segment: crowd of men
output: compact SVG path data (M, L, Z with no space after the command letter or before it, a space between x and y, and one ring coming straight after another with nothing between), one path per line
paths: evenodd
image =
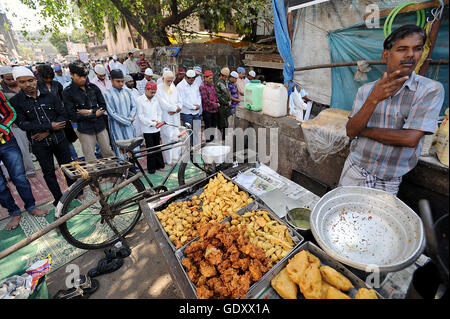
M100 157L124 157L114 142L142 136L147 147L171 143L178 140L179 128L166 125L160 128L158 124L163 122L179 126L188 122L194 130L190 142L196 146L202 139L202 126L212 132L206 139L207 143L218 135L223 142L225 130L236 111L236 106L244 99L244 86L256 77L254 70L247 73L241 66L232 72L228 67L222 68L215 83L212 70L204 70L199 66L189 69L179 68L175 74L168 66L164 68L158 80L142 51L138 59L134 57L134 52L129 52L127 59L114 55L107 61L103 59L86 63L79 60L69 63L40 64L36 67L22 66L0 66L1 83L0 94L0 160L5 168L0 173L0 204L7 209L11 218L5 230L15 229L20 221L21 213L6 183L11 179L24 203L27 211L37 216L45 216L48 212L37 208L27 176L35 174L33 160L38 160L47 186L54 198L53 203L55 207L63 195L56 176L54 156L60 166L82 158L72 144L79 139L83 156L86 161L92 161ZM147 156L147 169L150 174L176 164L182 151L178 148L168 150ZM67 178L68 185L74 182Z

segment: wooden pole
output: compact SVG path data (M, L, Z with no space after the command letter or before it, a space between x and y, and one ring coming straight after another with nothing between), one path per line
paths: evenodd
M71 218L80 213L90 206L94 204L100 200L100 196L97 196L81 206L80 206L73 210L69 213L58 219L43 229L33 234L1 252L0 253L0 259L4 258L18 250L24 247L37 239L43 236L49 232L67 221ZM126 180L112 189L104 193L105 198L106 197L129 184L142 177L142 173L139 173L131 178Z
M303 67L295 68L294 71L303 71L317 69L328 68L339 67L356 66L357 62L355 61L353 62L349 62L333 63L329 64L313 65L305 67ZM429 64L434 65L438 65L449 64L449 60L429 60ZM370 61L365 61L370 65L383 65L385 64L382 60L376 61L372 61L368 60Z
M431 58L436 42L437 36L438 34L441 21L441 17L434 22L433 23L430 32L429 36L430 38L431 46L428 53L427 57ZM430 62L430 59L426 59L421 67L419 71L419 75L424 76L425 76Z

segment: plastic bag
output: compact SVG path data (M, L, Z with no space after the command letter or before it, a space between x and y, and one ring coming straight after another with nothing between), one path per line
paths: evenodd
M21 276L15 275L0 281L0 299L27 299L31 295L32 291L32 277L28 274L22 274Z
M47 257L36 262L29 267L26 271L26 273L30 275L32 278L32 285L31 290L33 293L36 288L38 281L50 271L52 262L51 260L51 256L47 254Z
M437 133L436 144L435 146L437 151L437 156L440 162L445 165L449 167L449 109L447 109L445 113L447 117L445 119L442 123Z
M369 65L366 61L358 61L357 64L357 72L355 73L354 80L358 82L363 82L368 80L367 72L371 71L371 67Z
M348 120L349 111L334 108L324 110L315 118L311 120L301 122L301 126L308 151L313 161L317 163L321 162L329 155L335 154L342 150L349 142L349 138L346 133L346 124Z

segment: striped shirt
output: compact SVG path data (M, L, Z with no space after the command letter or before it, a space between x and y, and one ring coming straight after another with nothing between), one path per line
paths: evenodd
M0 91L0 131L3 135L0 139L0 144L3 144L9 141L13 136L12 131L11 133L10 128L12 124L16 118L16 113L14 109L6 99L2 93Z
M419 75L413 72L410 77L393 97L386 99L378 104L368 122L366 127L394 129L411 129L423 131L427 134L433 134L437 127L437 121L444 99L444 89L441 83ZM357 137L351 142L350 155L353 162L377 178L385 180L403 176L416 166L420 155L424 139L424 136L415 148L388 145L366 137ZM354 116L361 108L370 94L376 82L364 84L357 92L350 117Z

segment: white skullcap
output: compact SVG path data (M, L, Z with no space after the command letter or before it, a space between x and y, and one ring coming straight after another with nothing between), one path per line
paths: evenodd
M128 73L126 76L125 74L124 81L124 82L128 82L133 81L133 79Z
M113 60L117 60L118 59L117 55L113 55Z
M254 72L253 70L248 73L248 74L253 77L257 77L256 76L255 70Z
M172 71L168 70L166 70L165 72L164 70L162 77L165 79L170 78L174 78L174 75Z
M189 70L186 72L186 76L191 78L196 77L196 72L193 70Z
M13 67L12 73L15 81L16 79L23 76L29 76L34 77L34 75L32 71L26 67L23 66Z
M104 66L100 64L97 64L94 68L94 72L99 75L104 75L106 74L106 70Z
M12 74L12 67L10 66L4 66L0 67L0 75Z
M153 76L153 72L151 68L146 68L145 73L144 74L148 76Z
M237 72L236 71L232 71L230 74L231 77L238 78L239 76Z

